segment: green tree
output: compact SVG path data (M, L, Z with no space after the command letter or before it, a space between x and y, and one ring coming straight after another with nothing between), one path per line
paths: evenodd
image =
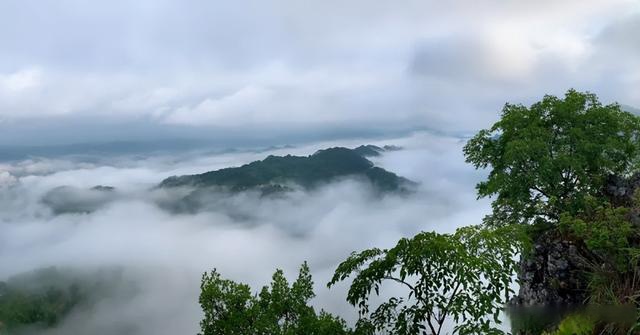
M297 280L290 285L287 281L282 270L277 270L273 275L271 284L262 288L259 294L252 294L249 286L245 284L240 284L227 279L223 279L216 270L206 273L202 276L200 303L204 312L204 318L201 322L201 335L226 334L272 334L293 335L302 334L321 335L346 334L350 333L344 321L323 311L317 314L312 306L307 305L314 296L312 278L306 261L301 267Z
M238 334L249 333L253 325L253 320L255 319L253 307L255 300L248 285L236 283L230 280L223 279L217 271L213 270L210 274L206 273L203 276L201 286L201 292L199 300L204 313L204 318L201 322L201 328L202 334Z
M496 228L484 228L477 225L458 229L454 234L440 234L433 232L423 232L410 239L401 239L396 246L388 250L372 249L353 254L337 268L329 286L353 276L353 280L348 292L347 301L358 308L361 318L357 326L361 333L372 334L376 331L395 334L440 334L446 322L452 320L454 324L453 333L462 334L501 334L494 324L499 322L497 316L512 293L510 285L517 263L515 259L522 246L518 241L522 241L520 230L515 226ZM394 296L374 309L370 308L369 300L373 290L378 296L383 282L396 282L408 290L405 296Z
M464 150L466 160L478 168L490 168L488 178L477 185L478 197L497 196L493 202L493 213L486 221L495 224L506 223L555 223L564 211L573 214L583 207L585 196L599 197L608 177L613 174L623 176L633 170L639 149L640 119L630 113L622 111L618 104L602 105L594 94L569 90L563 99L549 95L529 107L521 105L506 104L503 109L501 119L488 129L482 130L465 145Z

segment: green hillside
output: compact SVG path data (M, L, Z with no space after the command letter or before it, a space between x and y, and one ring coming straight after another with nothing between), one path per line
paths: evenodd
M289 184L295 184L304 188L309 189L342 177L359 177L369 181L378 191L407 191L414 183L393 173L377 167L364 156L373 152L380 153L371 146L363 147L355 149L337 147L321 150L309 156L269 156L263 160L254 162L238 167L227 168L195 175L175 176L166 179L160 183L159 188L185 187L222 187L234 192L249 190L262 190L264 194L287 189Z

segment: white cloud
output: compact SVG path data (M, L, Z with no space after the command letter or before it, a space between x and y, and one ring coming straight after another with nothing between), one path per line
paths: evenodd
M235 206L232 211L220 209L193 215L177 215L158 209L149 188L168 175L199 172L245 163L271 154L308 154L319 148L340 144L351 146L364 143L356 140L346 143L319 143L294 149L282 149L267 153L234 153L178 159L174 157L153 157L141 160L121 161L116 165L84 165L77 162L50 161L47 175L26 175L25 163L12 169L23 173L13 188L0 188L0 279L36 267L57 265L88 270L106 266L125 266L125 281L132 281L140 287L137 295L107 299L91 310L80 311L46 335L75 333L108 334L126 325L133 335L195 333L201 316L197 302L200 274L215 267L226 276L258 287L266 283L276 268L283 268L288 276L295 276L298 266L307 259L313 271L317 295L313 303L353 320L356 311L345 303L345 287L328 290L325 285L338 263L352 251L366 248L392 246L400 237L410 236L421 230L453 231L457 226L478 222L489 209L486 201L476 201L473 185L481 175L463 162L459 139L417 134L413 137L370 143L403 145L405 150L391 153L376 160L379 165L421 182L422 189L412 197L389 196L381 199L372 198L367 187L354 181L331 184L314 192L299 192L280 199L260 199L250 194L224 200ZM51 189L63 184L86 189L97 184L116 186L116 198L111 198L98 210L89 214L53 215L39 199Z
M260 87L247 86L229 95L216 99L208 98L198 104L192 108L186 107L179 108L163 118L163 122L172 123L194 125L204 125L208 124L217 125L231 125L236 126L245 123L252 123L258 120L264 119L265 109L270 107L273 92Z
M14 185L17 183L17 179L10 173L7 171L1 171L0 169L0 188Z
M14 73L4 74L6 75L0 74L0 94L4 95L19 94L19 93L39 86L41 82L41 72L37 69L25 69Z

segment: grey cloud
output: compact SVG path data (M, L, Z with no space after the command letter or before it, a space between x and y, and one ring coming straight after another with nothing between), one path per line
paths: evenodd
M117 195L115 189L110 186L97 185L89 189L82 189L66 186L60 186L53 189L45 194L41 201L51 209L55 214L76 213L90 213L101 208L116 199Z
M637 32L640 27L640 14L631 12L623 16L618 20L607 25L593 38L594 51L590 58L589 67L585 69L586 75L596 83L594 92L602 92L602 94L623 104L640 105L640 97L635 93L640 84L640 41Z
M262 133L264 138L307 133L317 138L325 136L334 128L361 131L367 128L401 130L427 128L461 132L470 131L493 120L504 101L528 102L547 93L560 94L569 87L592 90L608 100L637 104L633 88L638 78L631 69L635 67L633 5L623 1L520 2L507 5L493 0L481 5L467 1L440 2L412 1L388 3L344 2L248 1L229 3L194 1L187 4L174 1L117 1L89 4L78 1L10 1L0 4L0 21L12 29L0 29L3 51L0 57L0 119L7 129L30 123L41 138L56 138L55 130L38 124L34 119L63 124L73 118L118 120L106 123L105 129L123 129L101 135L135 137L139 124L147 124L150 136L169 138L168 132L211 127L208 131L239 138L244 134ZM270 94L252 102L243 98L244 106L228 101L253 88ZM85 141L100 140L88 130L82 134ZM603 26L602 38L592 38L598 29ZM72 133L70 126L59 125L64 133Z
M637 115L640 115L640 109L630 106L626 105L622 105L622 109L629 112L633 113Z
M635 32L640 31L640 14L634 14L626 17L605 27L595 39L598 44L602 46L607 46L611 48L610 50L615 51L618 53L627 54L630 56L640 57L640 37ZM602 48L599 50L607 50L607 48Z
M460 36L454 37L449 36L423 42L419 45L413 56L409 69L410 73L421 76L438 78L442 80L460 81L459 80L491 81L493 76L487 47L471 36Z
M569 87L597 92L604 100L639 106L638 7L627 0L545 0L532 2L476 1L298 1L290 0L225 2L160 0L89 2L74 0L7 0L0 3L0 144L0 211L0 279L39 266L100 267L123 266L125 279L146 285L134 297L105 300L93 310L78 311L50 334L108 333L117 321L133 334L195 333L200 316L196 300L200 273L215 266L227 276L256 286L264 284L277 266L291 276L303 260L310 260L319 294L314 303L352 319L354 310L344 303L344 285L329 293L324 285L337 263L354 250L376 246L385 247L420 230L452 231L456 226L477 223L489 209L487 201L476 201L473 186L484 174L464 164L459 137L434 136L441 133L465 134L490 125L505 102L530 103L548 93L560 95ZM353 146L370 143L400 145L406 149L374 159L383 167L424 185L412 199L389 197L372 201L366 188L354 181L330 185L314 193L298 192L285 199L261 202L249 195L228 200L221 205L235 205L234 211L213 210L192 215L178 215L157 208L158 195L147 190L167 176L202 172L264 158L265 153L242 149L295 143L297 147L272 150L277 154L309 154L320 148L339 144ZM92 212L54 215L41 198L60 185L69 185L65 198L83 197L96 184L116 186L116 196L91 202ZM419 128L433 131L394 140ZM249 213L250 225L234 216ZM357 140L376 135L379 141ZM242 150L225 153L231 146Z

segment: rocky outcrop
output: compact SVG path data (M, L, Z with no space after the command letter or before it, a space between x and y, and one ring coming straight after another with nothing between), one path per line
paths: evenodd
M520 281L520 289L518 295L512 302L517 305L533 306L538 305L555 305L582 304L586 298L587 279L584 274L589 270L585 260L590 258L582 247L575 242L562 237L553 229L541 234L536 240L530 254L522 255L518 277ZM623 206L632 208L627 219L637 226L640 226L640 209L633 205L636 192L640 187L640 174L635 174L629 177L610 176L603 190L603 196L607 197L614 206Z
M604 195L610 199L612 203L619 206L621 205L628 206L632 204L634 195L637 189L640 188L640 174L637 173L627 178L616 176L610 176L604 190Z
M633 199L636 197L636 193L640 187L640 173L636 173L628 178L613 176L610 177L604 191L605 194L615 206L623 206L631 208L629 215L629 221L638 228L640 228L640 209L637 204L633 204L638 200Z
M574 242L563 239L551 230L542 234L536 241L530 253L521 258L519 275L520 287L518 295L511 303L518 305L530 306L543 305L567 305L583 303L586 297L586 281L584 276L587 265L580 253L580 248Z

